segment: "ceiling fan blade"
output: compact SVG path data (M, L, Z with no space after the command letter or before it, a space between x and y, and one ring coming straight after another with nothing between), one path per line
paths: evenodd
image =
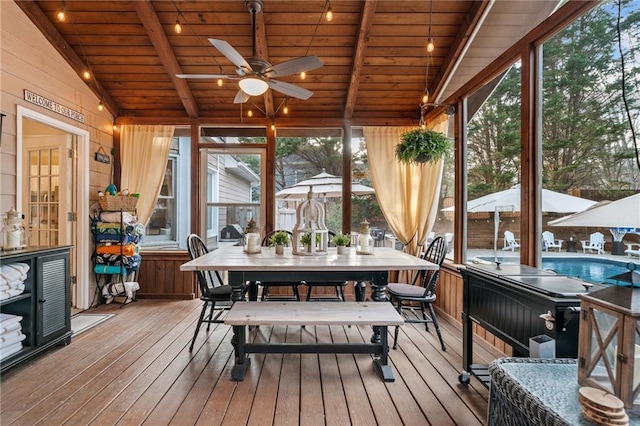
M176 77L186 79L222 79L220 78L227 79L238 79L239 77L237 76L217 74L176 74Z
M268 77L280 77L310 71L324 66L317 56L313 55L313 56L300 57L277 64L270 67L265 70L264 75Z
M291 97L299 99L306 100L312 96L313 92L296 85L280 81L274 80L269 80L268 84L270 88Z
M244 91L240 90L236 93L236 95L234 99L234 104L242 103L246 103L250 98L250 95L246 94Z
M252 67L250 65L242 55L226 41L217 39L209 38L209 40L213 46L217 49L238 68L244 69L252 71Z

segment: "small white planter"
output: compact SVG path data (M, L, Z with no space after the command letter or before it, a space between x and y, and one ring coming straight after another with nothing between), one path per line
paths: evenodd
M345 246L336 246L337 252L337 254L345 254L347 250L347 247Z

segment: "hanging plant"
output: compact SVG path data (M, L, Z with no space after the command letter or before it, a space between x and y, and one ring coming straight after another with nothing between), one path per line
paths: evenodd
M396 145L395 153L396 157L399 162L420 164L428 162L437 162L449 153L452 147L452 142L442 133L429 129L424 129L418 127L402 134L400 144Z

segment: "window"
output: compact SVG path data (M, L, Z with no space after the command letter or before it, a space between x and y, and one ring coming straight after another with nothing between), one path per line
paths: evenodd
M581 17L541 46L542 62L542 86L540 96L542 100L542 183L543 187L541 221L548 242L541 244L541 267L549 267L554 252L562 251L602 253L602 250L584 248L598 244L590 239L600 232L605 239L604 251L617 255L624 255L625 243L636 243L640 241L637 235L619 230L598 226L598 221L581 222L583 226L558 226L549 222L589 207L591 203L606 200L617 200L634 194L638 189L639 171L635 164L633 139L626 113L626 105L630 106L630 116L638 117L637 55L639 26L636 5L623 2L620 17L620 28L617 28L618 10L615 2L605 2ZM550 207L545 200L545 195L552 196L552 192L579 197ZM619 48L624 52L626 81L623 81L622 64ZM623 84L627 92L627 103L623 98ZM619 29L621 45L617 45Z
M163 249L186 249L186 238L190 230L190 209L183 206L190 206L190 144L189 129L176 128L163 180L158 197L155 208L147 224L144 237L141 244L144 248Z
M520 62L517 62L502 74L474 93L467 101L469 121L467 125L467 196L468 202L466 207L467 235L466 247L468 259L477 258L488 261L500 260L519 263L519 254L516 245L519 241L520 221L520 204L519 187L521 150L520 133L521 99ZM508 238L512 233L515 240Z

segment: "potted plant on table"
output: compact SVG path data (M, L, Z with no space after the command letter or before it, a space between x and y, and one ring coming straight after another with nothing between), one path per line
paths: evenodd
M333 238L332 241L336 246L338 255L339 254L344 254L346 249L346 247L350 242L350 237L341 233L337 233Z
M284 250L284 246L289 243L289 234L285 231L276 231L270 236L269 241L271 246L275 246L275 250L276 254L283 254Z
M400 144L396 145L395 152L396 159L400 162L422 164L429 162L435 163L448 154L452 147L452 142L443 134L434 130L418 127L402 134Z
M311 233L304 233L300 238L300 243L305 247L307 251L310 251L311 241Z

